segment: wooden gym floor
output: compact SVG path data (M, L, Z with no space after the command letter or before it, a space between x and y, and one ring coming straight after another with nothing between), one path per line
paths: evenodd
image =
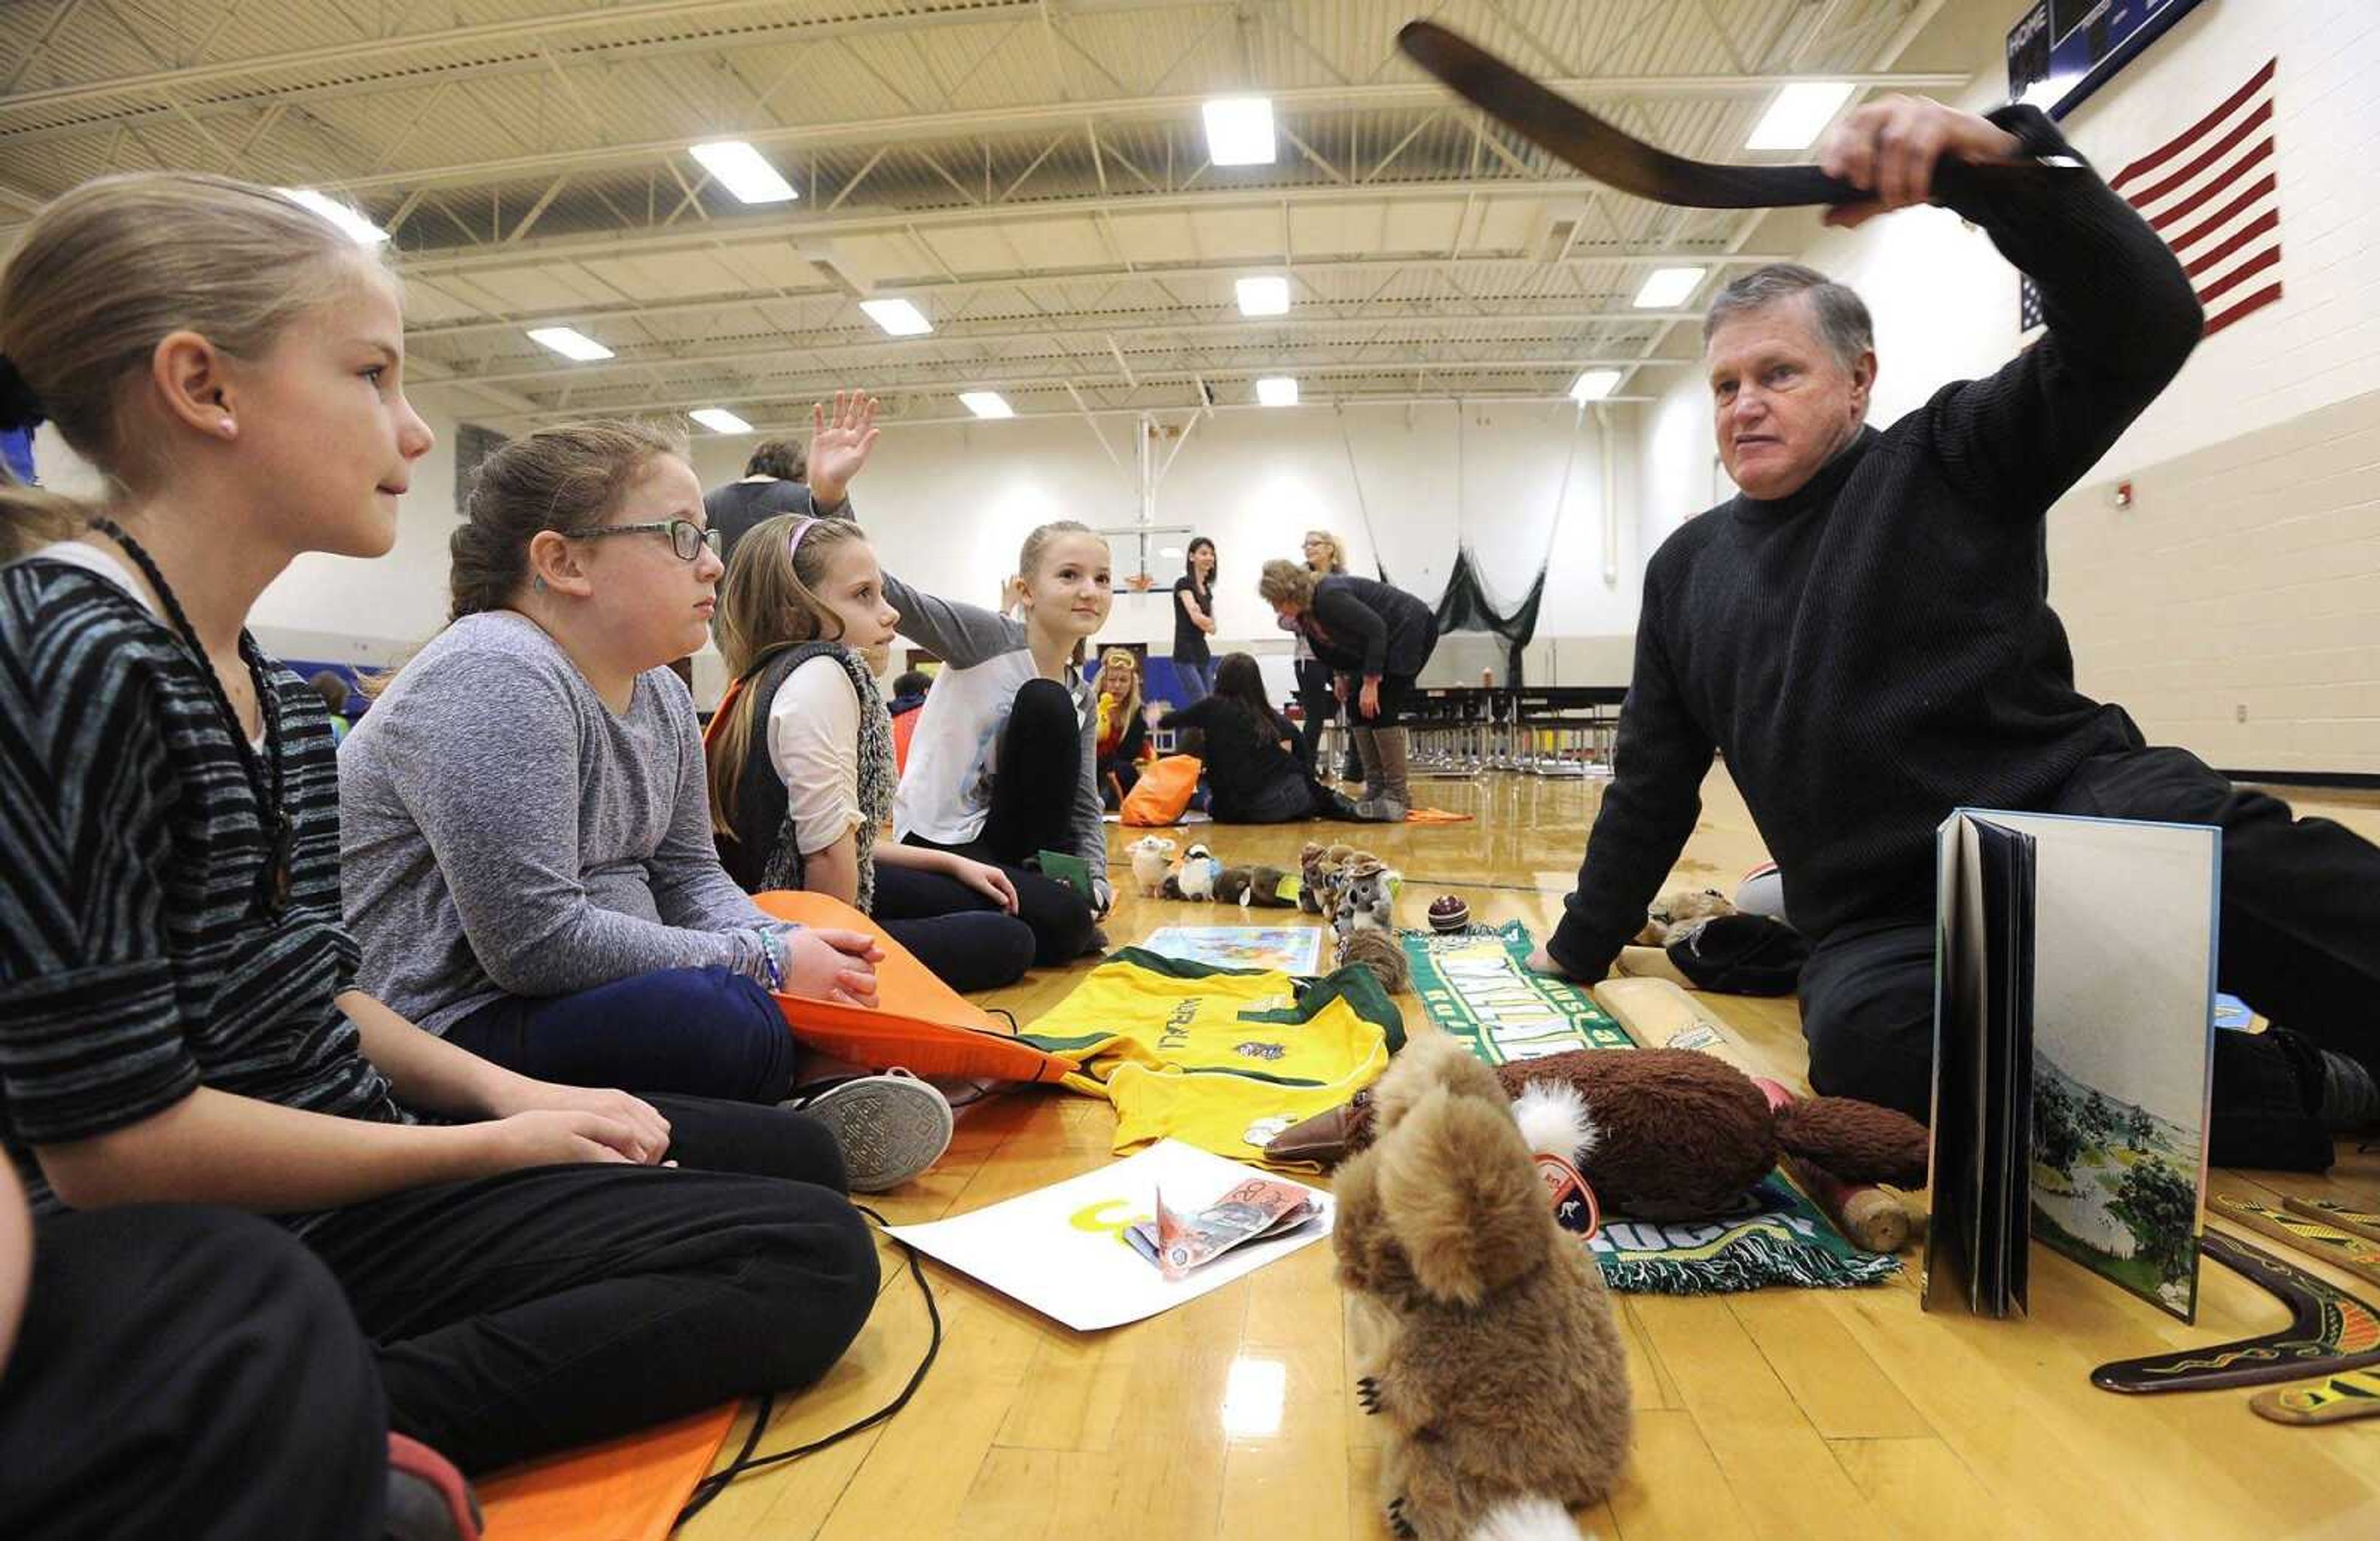
M2251 1414L2242 1390L2123 1399L2087 1384L2097 1363L2265 1332L2284 1323L2275 1300L2216 1264L2204 1264L2199 1325L2188 1329L2036 1248L2033 1319L2001 1323L1920 1314L1912 1268L1880 1288L1683 1298L1618 1296L1640 1414L1634 1460L1609 1502L1580 1519L1605 1538L1741 1536L2369 1536L2380 1533L2380 1421L2288 1428ZM692 1541L757 1538L1128 1538L1132 1540L1385 1537L1371 1495L1377 1438L1352 1396L1330 1246L1323 1244L1154 1320L1082 1337L929 1262L926 1267L947 1326L941 1356L909 1407L884 1426L732 1487L681 1533ZM1479 816L1475 824L1353 831L1408 877L1400 916L1411 925L1439 891L1461 892L1479 921L1524 920L1542 937L1574 876L1597 784L1495 776L1475 783L1416 783L1423 801ZM938 1169L879 1206L898 1222L966 1211L1106 1163L1114 1117L1105 1103L1050 1088L996 1098L963 1112L955 1145ZM874 1412L905 1383L927 1342L924 1309L893 1249L883 1244L885 1281L879 1311L849 1354L820 1386L781 1407L762 1450L788 1449ZM1722 768L1674 880L1730 888L1763 849ZM1792 1001L1705 996L1773 1074L1800 1086L1805 1064ZM2380 1157L2345 1147L2327 1179L2217 1172L2218 1191L2380 1197ZM1316 826L1196 829L1226 861L1289 864ZM1223 923L1214 908L1125 897L1107 927L1119 946L1170 922ZM1079 970L1040 976L996 998L1027 1023L1070 989ZM2380 838L2373 800L2295 795L2292 801ZM2310 1265L2370 1301L2380 1287Z

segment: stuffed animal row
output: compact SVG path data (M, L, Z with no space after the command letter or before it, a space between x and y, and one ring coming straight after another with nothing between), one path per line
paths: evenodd
M1136 889L1143 897L1236 904L1242 907L1289 908L1298 904L1293 875L1279 868L1268 866L1224 867L1205 843L1191 843L1177 870L1172 862L1175 842L1151 834L1128 845Z

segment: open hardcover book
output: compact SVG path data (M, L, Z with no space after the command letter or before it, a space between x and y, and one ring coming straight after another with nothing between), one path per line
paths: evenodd
M2194 1319L2210 1086L2219 882L2219 831L2216 828L1961 809L1939 827L1932 1146L1924 1302L1928 1310L1954 1302L1993 1317L2029 1308L2029 1248L2034 1238L2186 1321Z

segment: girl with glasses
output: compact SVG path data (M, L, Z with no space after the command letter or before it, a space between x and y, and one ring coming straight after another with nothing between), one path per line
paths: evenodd
M361 976L371 989L429 1030L526 1074L565 1081L774 1104L792 1096L801 1062L772 992L873 1004L878 948L865 934L795 928L764 916L722 868L714 847L698 721L687 690L668 667L706 641L722 566L703 520L700 485L675 443L635 425L594 424L541 431L504 444L483 464L452 542L452 624L406 664L340 752L346 905L365 948ZM937 1092L913 1081L892 1095L921 1103L902 1121L917 1139L866 1142L871 1156L855 1185L891 1186L931 1164L950 1126ZM813 1105L832 1125L873 1105L839 1093Z

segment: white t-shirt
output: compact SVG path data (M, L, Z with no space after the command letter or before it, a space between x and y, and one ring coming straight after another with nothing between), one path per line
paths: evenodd
M767 725L770 760L787 789L789 808L804 857L827 849L856 827L863 816L857 797L859 706L849 673L833 658L820 656L807 661L790 673L774 695Z
M963 669L946 664L937 674L912 734L907 768L898 784L894 822L899 834L917 833L940 844L963 845L978 838L988 817L997 743L1023 684L1039 675L1030 652L1018 649Z

